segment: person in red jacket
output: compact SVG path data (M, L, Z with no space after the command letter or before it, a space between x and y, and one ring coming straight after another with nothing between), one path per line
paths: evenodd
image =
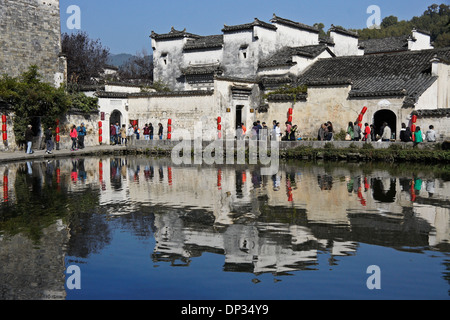
M371 129L368 123L365 123L364 136L363 140L366 141L366 142L371 140Z

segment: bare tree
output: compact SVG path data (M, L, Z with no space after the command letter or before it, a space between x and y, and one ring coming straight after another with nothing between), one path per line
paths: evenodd
M119 76L121 80L126 81L136 82L148 84L152 83L153 79L153 59L152 55L149 55L147 51L144 49L131 58L123 65L119 69Z
M77 83L90 83L92 80L101 76L108 61L109 52L109 48L103 47L99 39L95 40L90 39L87 33L79 31L81 32L70 34L70 35L66 33L62 34L62 52L67 56L68 79L77 79Z

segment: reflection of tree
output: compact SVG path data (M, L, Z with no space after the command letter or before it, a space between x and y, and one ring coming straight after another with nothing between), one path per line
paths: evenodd
M373 192L373 199L384 203L393 203L395 202L396 194L396 179L390 179L389 188L387 191L383 183L382 179L378 178L374 178L371 183Z
M111 239L111 232L109 228L108 221L106 221L105 216L91 211L78 211L70 216L70 238L68 244L68 255L86 259L91 254L99 253L104 246L110 243Z

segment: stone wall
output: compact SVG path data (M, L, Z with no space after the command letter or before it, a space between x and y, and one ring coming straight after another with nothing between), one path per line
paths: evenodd
M0 45L2 49L0 52L0 73L16 77L28 69L30 65L37 65L43 77L43 81L57 85L65 80L66 69L65 60L61 55L61 38L60 17L59 0L0 0Z

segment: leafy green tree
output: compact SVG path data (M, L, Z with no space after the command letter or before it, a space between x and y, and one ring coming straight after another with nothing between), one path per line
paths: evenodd
M361 40L385 38L388 37L396 37L411 34L411 29L416 28L430 32L431 36L431 40L436 48L450 47L450 6L445 4L438 5L436 4L432 4L424 12L421 16L412 18L408 21L403 20L399 22L397 17L393 16L389 16L383 19L380 29L368 29L352 30L358 32Z
M24 134L27 127L35 117L40 117L44 128L53 127L56 121L68 112L72 108L76 108L85 112L89 112L98 108L98 101L97 99L74 93L68 93L63 86L56 88L50 84L41 81L41 75L39 74L37 66L33 65L19 77L15 78L5 75L0 80L0 98L11 105L15 114L14 121L14 132L16 137L16 141L20 143L24 141Z

